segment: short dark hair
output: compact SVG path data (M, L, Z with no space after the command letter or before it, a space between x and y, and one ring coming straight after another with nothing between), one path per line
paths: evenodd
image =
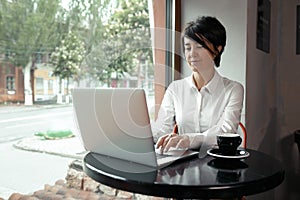
M225 28L220 22L217 18L209 16L201 16L203 17L199 17L194 21L189 22L185 28L184 27L182 38L182 42L183 52L184 50L184 37L187 37L199 43L211 53L215 56L214 60L216 67L219 67L221 59L221 54L223 53L226 43L226 32ZM217 50L219 46L223 46L222 47L221 51ZM208 46L208 45L212 46L212 48Z

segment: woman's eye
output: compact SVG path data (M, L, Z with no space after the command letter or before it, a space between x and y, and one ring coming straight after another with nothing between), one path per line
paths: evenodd
M185 51L190 51L192 49L189 47L185 47Z

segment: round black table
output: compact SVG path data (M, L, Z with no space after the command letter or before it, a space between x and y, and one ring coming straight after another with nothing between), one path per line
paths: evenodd
M131 192L154 196L173 198L229 198L246 196L263 192L274 188L282 183L284 179L284 170L280 162L273 157L257 151L246 149L251 155L247 158L239 160L229 159L217 159L208 155L203 158L195 158L176 162L167 167L158 170L142 165L89 152L84 158L84 163L83 167L86 174L98 182L115 188Z

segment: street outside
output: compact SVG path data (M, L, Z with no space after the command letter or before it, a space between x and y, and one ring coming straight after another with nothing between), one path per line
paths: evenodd
M73 157L67 156L54 155L46 153L42 153L37 151L28 151L17 148L15 146L18 142L26 141L26 139L35 138L37 137L33 135L38 132L45 132L49 130L75 130L73 119L73 110L71 105L42 106L2 105L0 107L0 179L0 198L7 199L13 191L23 194L29 194L33 192L44 188L45 184L53 185L58 179L64 179L67 174L68 166L74 159ZM75 138L79 141L79 137L75 137ZM82 145L78 147L82 150ZM81 145L80 141L76 144ZM68 141L68 139L63 139L63 140Z
M30 194L35 191L43 189L45 184L54 185L57 180L62 179L66 177L69 164L76 159L81 159L84 154L84 149L80 140L74 120L73 109L72 104L58 104L54 105L35 105L31 106L17 105L0 105L0 198L8 199L13 192L24 194ZM56 140L43 140L34 135L39 132L46 132L49 130L70 130L74 133L75 137L71 138ZM149 112L153 112L154 107L149 105L154 105L154 98L149 98L147 101L149 107Z

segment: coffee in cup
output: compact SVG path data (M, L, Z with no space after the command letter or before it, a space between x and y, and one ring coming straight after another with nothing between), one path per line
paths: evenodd
M217 135L217 143L219 147L220 152L224 153L224 155L235 155L237 150L237 147L241 144L242 140L242 139L238 134L234 133L221 133Z

